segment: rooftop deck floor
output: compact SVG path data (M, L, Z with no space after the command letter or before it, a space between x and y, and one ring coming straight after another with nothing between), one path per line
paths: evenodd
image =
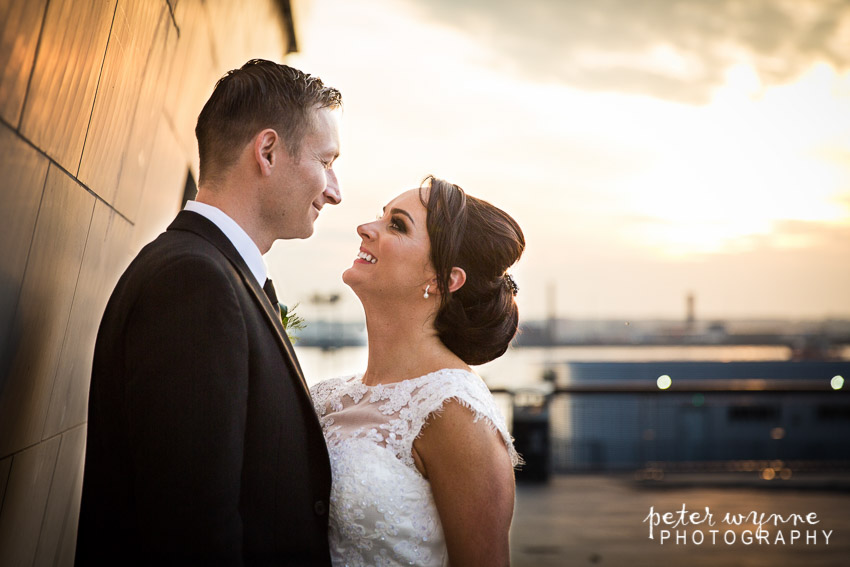
M739 478L716 476L680 475L652 485L636 483L632 475L583 475L554 475L547 484L518 484L516 507L511 535L513 567L620 566L706 567L713 566L772 567L841 567L850 565L850 492L847 478L812 478L784 484L757 480L741 482ZM816 513L817 524L765 526L770 535L761 543L754 539L748 546L742 540L745 530L756 530L751 523L735 526L723 522L725 514L748 514L754 511L766 516ZM643 521L653 507L655 512L677 512L684 504L689 512L704 512L709 507L714 525L667 526L672 536L662 543L658 531L665 526L656 526L655 539L649 539L649 525ZM703 543L694 544L695 530L703 531ZM677 528L687 538L685 543L674 541ZM792 529L800 532L799 538L791 544ZM734 543L728 544L723 540L734 537ZM832 530L827 542L823 533ZM785 544L776 541L778 536L784 538ZM719 530L713 537L709 530Z

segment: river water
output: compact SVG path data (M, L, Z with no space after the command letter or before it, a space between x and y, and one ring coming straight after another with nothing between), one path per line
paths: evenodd
M502 358L474 368L491 388L520 388L541 383L544 372L550 367L560 374L564 372L568 362L631 362L686 361L734 362L741 361L788 361L791 353L789 348L782 346L598 346L534 347L510 348ZM295 348L309 385L333 377L355 374L366 369L367 347L347 347L327 351L317 347L299 347L296 343Z

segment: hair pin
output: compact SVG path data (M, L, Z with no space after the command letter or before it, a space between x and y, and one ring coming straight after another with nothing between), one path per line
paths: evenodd
M505 272L504 276L505 280L513 295L516 296L519 290L519 288L515 281L511 275Z

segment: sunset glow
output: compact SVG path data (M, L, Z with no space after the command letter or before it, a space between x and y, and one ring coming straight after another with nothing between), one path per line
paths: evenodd
M649 217L645 226L638 229L644 244L666 253L685 254L743 249L750 245L747 237L764 236L777 247L803 247L811 243L804 235L783 234L776 226L785 221L795 221L850 224L850 210L846 201L850 180L847 164L836 159L837 149L847 145L850 122L847 93L850 75L839 76L832 68L818 66L791 85L761 89L752 70L741 67L729 70L727 82L707 107L693 109L685 119L654 117L656 127L667 132L670 140L688 140L687 144L663 146L658 164L641 179L635 181L634 211Z
M613 1L620 9L600 15L598 3L533 0L525 4L404 0L315 0L300 7L299 52L290 61L344 91L343 150L337 166L343 189L343 205L322 214L313 239L276 245L270 263L319 258L316 279L305 284L291 277L288 290L302 301L314 280L351 298L341 306L349 316L358 317L359 305L338 280L358 242L353 227L372 216L376 207L433 172L508 210L522 224L529 245L525 256L514 270L523 293L519 299L525 316L539 317L547 314L546 288L555 286L555 306L563 315L592 317L681 316L684 294L694 292L705 316L850 316L850 160L850 62L840 58L842 30L850 29L850 9L812 45L802 43L819 18L817 1L801 7L754 2L753 10L779 10L772 28L745 14L722 14L695 0L679 11L642 10L639 3Z

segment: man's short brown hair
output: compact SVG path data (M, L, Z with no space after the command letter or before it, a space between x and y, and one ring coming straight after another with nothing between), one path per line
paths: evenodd
M290 155L297 159L303 137L313 126L313 111L322 108L339 108L342 104L340 91L324 85L320 79L285 65L262 59L248 61L240 68L229 71L217 83L212 94L199 115L195 131L198 142L200 163L199 184L225 171L235 163L239 152L257 133L266 128L274 128L283 139Z

